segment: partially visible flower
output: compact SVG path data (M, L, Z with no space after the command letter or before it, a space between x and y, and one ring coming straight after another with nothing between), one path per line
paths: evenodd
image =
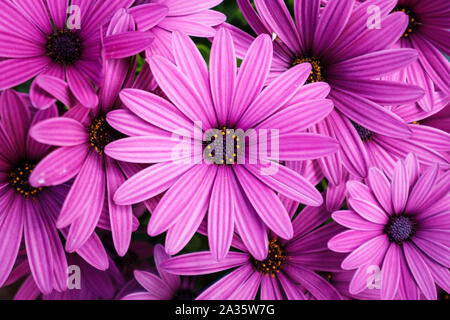
M381 299L392 299L396 297L403 299L418 299L421 292L427 299L437 299L437 285L449 293L450 288L450 244L448 235L450 231L450 171L440 173L438 165L431 166L421 173L417 158L412 153L404 160L399 160L396 164L390 180L380 169L370 168L366 184L351 180L347 185L349 210L336 211L332 214L333 220L350 229L337 235L329 241L328 247L337 252L348 253L341 266L346 270L357 269L348 289L351 294L358 294L367 288L368 268L375 266L381 268Z
M168 273L163 269L161 268L161 264L168 260L170 256L166 254L165 250L160 244L154 247L154 259L158 275L147 271L140 271L136 270L134 273L136 281L145 289L145 291L133 292L123 297L122 300L194 300L198 293L195 291L193 279L189 278L180 278L179 276Z
M0 62L0 90L13 87L41 74L50 75L67 82L76 99L84 106L93 108L99 103L92 82L97 86L101 85L102 78L101 37L101 28L113 15L118 9L130 7L134 0L99 1L83 0L72 1L69 8L69 0L52 0L18 1L6 0L0 2L0 56L7 59ZM39 89L32 85L30 93L33 104L37 107L48 107L51 101L42 96ZM134 35L144 46L142 50L151 42L149 35L142 33ZM74 15L68 16L68 12Z
M12 281L16 281L26 276L24 281L21 285L14 298L16 300L34 300L38 299L47 300L109 300L114 299L117 292L124 284L124 280L121 274L112 261L110 261L109 266L107 270L99 270L93 267L77 254L67 254L67 263L71 268L64 271L69 274L68 285L63 291L53 291L49 293L42 293L37 286L32 276L29 275L30 271L28 261L24 260L12 273L10 279Z
M30 176L31 186L38 187L59 185L74 178L76 178L65 200L57 221L57 227L62 228L71 225L65 249L72 252L83 246L97 227L105 224L101 224L102 212L106 213L106 226L111 229L116 250L121 257L126 253L130 243L132 231L136 229L138 222L133 214L131 205L117 206L112 198L116 190L126 179L142 169L142 166L118 162L104 154L104 149L107 144L124 136L108 124L105 117L110 111L119 107L118 95L121 88L133 86L147 88L150 84L147 70L142 72L135 81L134 76L135 72L129 59L104 59L104 83L98 93L98 107L88 109L74 102L71 89L64 82L54 77L40 76L36 81L41 89L71 108L63 116L40 122L31 129L31 136L39 142L59 147L41 161ZM125 35L129 29L133 29L132 16L122 9L115 14L105 36ZM119 112L118 116L126 133L136 134L128 131L127 112Z
M49 293L54 289L60 291L66 289L67 275L67 264L61 239L55 225L61 206L71 185L63 184L59 186L41 187L33 187L28 180L35 168L37 163L50 152L50 147L34 141L29 134L29 128L34 124L57 116L57 110L54 105L46 110L40 111L31 108L28 96L7 89L0 97L0 232L2 239L0 246L0 287L5 283L14 265L24 235L26 253L33 278L38 288L45 293ZM101 269L107 268L108 263L105 259L104 250L97 236L93 234L89 238L85 247L80 249L79 253L95 267ZM61 232L63 236L67 236L67 230L63 229ZM98 247L98 252L92 249Z
M339 147L336 140L321 135L301 132L328 115L332 109L331 101L322 98L322 92L327 90L327 86L303 86L311 70L310 64L302 64L280 75L277 81L265 87L266 80L272 61L272 43L267 35L262 35L254 41L238 72L233 42L229 33L224 29L218 31L213 43L209 70L193 41L185 35L175 32L173 36L174 55L177 65L160 56L147 58L158 85L172 102L142 90L126 89L119 94L124 105L136 115L126 130L136 132L134 136L110 143L104 150L107 155L120 161L155 164L133 176L117 190L113 200L119 205L130 205L149 199L166 191L150 218L148 232L152 237L167 231L165 248L170 255L179 252L193 236L208 211L209 244L217 260L226 256L236 229L252 254L261 259L265 258L268 248L266 227L282 238L288 239L294 236L291 221L275 192L309 205L321 205L322 197L312 184L299 174L283 165L281 161L307 160L319 158L336 152ZM263 142L243 136L238 137L239 132L247 134L262 131L278 139L278 145L268 149ZM259 145L258 163L250 163L246 157L241 164L239 153L247 157ZM161 132L138 131L142 124L158 127ZM179 153L180 139L173 139L181 132L183 139L183 152ZM212 149L211 144L220 156L216 160L212 152L204 152ZM115 119L108 118L109 123L114 126ZM215 130L211 137L204 134ZM266 147L267 155L260 150Z
M406 68L405 72L400 75L401 79L424 88L426 93L424 97L418 101L418 105L425 111L429 112L433 109L434 103L434 90L441 90L446 96L450 96L450 63L444 55L450 55L450 48L448 39L450 38L450 3L446 0L421 1L413 0L399 0L394 10L405 13L408 17L408 24L404 31L402 36L396 46L403 48L415 48L419 53L419 57L418 61L414 62Z
M22 96L11 90L5 90L0 97L0 233L2 237L0 244L0 287L5 283L15 263L24 234L26 252L29 259L33 277L41 291L49 293L54 289L65 290L67 276L65 272L67 265L62 245L55 224L58 208L68 189L67 185L50 188L33 188L27 180L38 162L49 152L49 148L31 139L29 135L29 127L34 123L56 116L57 112L54 106L45 111L33 112Z
M319 162L328 181L336 186L342 183L346 175L344 169L354 176L365 178L370 164L368 155L358 134L360 130L374 132L392 138L407 139L412 133L404 121L384 106L415 102L424 95L423 89L396 81L377 80L382 76L402 70L417 59L418 53L412 49L391 49L392 45L400 38L408 23L408 17L400 12L390 13L395 5L395 0L385 1L367 1L356 6L353 0L329 0L324 8L320 8L320 0L294 0L294 22L285 3L280 0L254 0L257 13L248 0L238 0L239 5L247 21L257 35L268 34L274 37L274 53L270 77L271 81L281 73L302 63L309 62L313 67L308 81L312 83L325 82L331 86L330 99L335 103L335 110L324 120L313 127L312 131L334 137L340 142L341 148L337 153L320 159ZM252 37L231 25L223 24L231 32L241 57L252 41ZM374 4L379 7L382 29L367 28L368 17L367 9Z
M284 299L297 300L308 299L311 294L315 299L325 300L329 299L333 300L343 298L339 293L319 272L341 272L340 264L344 255L331 252L327 247L327 241L343 229L335 223L330 223L323 225L330 217L324 205L320 207L307 207L300 212L293 222L294 228L294 237L290 240L284 240L276 237L272 232L269 236L270 240L268 256L261 260L255 259L245 248L239 237L234 237L233 246L241 252L231 251L221 262L216 262L211 252L197 252L174 257L163 263L161 267L168 272L180 275L197 275L208 274L236 268L199 295L197 299L216 300L251 300L256 298L258 291L262 300L280 300ZM290 210L291 217L295 214L297 207L293 206Z
M427 125L426 117L441 109L438 105L434 112L425 112L420 109L417 104L410 104L392 108L392 112L396 113L401 118L407 123L412 135L407 138L400 138L392 137L377 133L355 124L354 125L363 144L363 150L367 155L368 163L370 167L376 167L382 170L389 175L393 170L395 164L399 159L403 159L411 152L415 153L419 162L424 167L439 164L441 170L446 170L450 168L450 157L448 153L450 150L450 133ZM443 129L448 131L450 129L445 129L445 120L443 124ZM445 118L445 108L443 111Z

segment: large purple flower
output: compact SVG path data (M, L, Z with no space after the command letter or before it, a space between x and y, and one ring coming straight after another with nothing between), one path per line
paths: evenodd
M259 289L261 300L278 300L282 299L299 300L308 299L311 294L315 299L341 299L342 297L327 279L320 274L320 272L336 272L341 271L340 264L344 255L334 253L327 248L327 241L343 229L335 223L324 224L331 216L324 206L318 207L305 207L293 221L294 231L294 237L287 241L277 237L272 233L268 235L270 239L268 256L264 259L255 259L246 249L240 238L236 236L233 240L233 246L243 252L230 252L221 262L216 262L211 252L197 252L174 257L161 264L161 268L168 272L180 275L197 275L208 274L236 268L230 273L201 293L197 299L218 300L226 299L235 300L244 300L255 299ZM298 206L298 202L294 202L288 207L290 216L294 216Z
M412 0L399 0L394 10L403 12L409 17L408 25L405 29L401 39L395 46L403 48L415 48L419 53L419 59L406 68L405 72L400 75L401 79L409 83L417 85L425 89L426 95L418 101L419 106L425 111L430 112L434 107L434 91L440 89L446 96L450 96L450 63L443 54L450 55L450 47L447 40L450 38L450 3L445 0L422 1Z
M0 99L0 232L3 238L0 245L0 287L4 284L13 267L24 235L26 252L34 281L41 292L48 293L54 290L61 291L66 288L67 276L67 263L61 240L55 225L58 214L69 187L65 185L53 187L34 187L30 185L28 179L38 162L50 152L49 147L34 141L29 135L29 127L33 124L58 115L55 105L44 111L31 110L29 98L14 91L8 90L2 93ZM97 236L92 234L85 246L79 250L79 254L98 269L105 269L108 265L105 252ZM61 230L63 236L67 236L67 230Z
M7 0L0 2L0 56L8 59L0 62L0 90L13 87L41 74L54 76L67 82L77 100L86 107L94 107L99 103L92 83L99 86L102 80L101 40L101 27L118 9L130 7L134 0L119 0L111 2L84 0L72 0L69 8L69 0L29 0L19 1ZM46 107L50 104L48 100L42 97L39 89L32 85L30 94L33 104L37 107ZM146 44L150 44L152 36L145 33L128 35L128 41L134 40ZM112 42L121 43L119 39L111 39Z
M262 163L250 164L245 158L242 164L237 157L240 148L246 153L259 144L251 142L246 143L246 138L232 134L231 130L278 130L272 139L279 138L278 160L306 160L320 157L336 152L339 146L335 140L321 135L300 132L328 115L332 108L331 101L321 98L325 86L303 86L312 68L309 64L300 65L284 73L271 85L264 89L272 58L272 43L267 35L260 36L253 42L237 73L235 50L230 34L222 28L215 38L212 48L209 73L206 64L192 40L180 33L174 33L173 40L174 54L177 65L162 57L154 56L148 59L157 83L173 104L159 96L140 90L122 90L121 99L125 106L135 114L135 120L128 123L129 131L135 131L132 137L113 142L106 147L105 154L118 160L139 163L156 163L131 178L117 190L114 199L118 205L135 204L167 191L152 214L148 227L149 235L155 236L168 230L165 248L169 254L176 254L187 244L208 212L209 244L217 260L226 257L235 227L252 254L262 260L266 257L268 248L266 226L282 238L288 239L293 236L292 224L275 191L306 204L318 206L322 203L321 195L304 177L275 161L264 161L271 165L275 172L271 174L264 172L265 167ZM144 121L165 130L163 134L148 134L136 132ZM213 154L208 151L212 144L220 158L212 164ZM173 133L182 134L184 143L180 149L180 139L171 137ZM196 136L199 123L205 131ZM206 131L215 131L213 136L207 136ZM116 120L110 117L109 121L114 127ZM223 142L231 139L226 149ZM292 98L298 93L298 101ZM267 153L274 157L274 151Z
M401 70L417 59L418 53L412 49L391 49L392 45L400 38L408 23L406 15L400 12L390 13L395 5L396 0L372 0L356 5L354 0L329 0L324 8L320 10L320 0L294 0L295 24L283 0L255 0L257 14L248 0L238 0L241 9L249 24L257 34L268 34L274 37L274 54L271 75L271 79L303 62L310 62L313 67L309 82L326 81L331 87L330 97L337 108L326 119L315 126L312 130L338 139L341 145L341 151L331 156L320 159L319 162L327 179L334 185L339 185L343 179L343 165L353 176L366 177L369 164L369 159L358 131L370 131L394 138L408 138L411 132L406 123L383 105L394 105L414 102L425 94L421 88L393 81L378 80L379 77ZM240 56L250 43L252 37L230 25L224 25L231 30ZM376 4L380 9L382 29L368 28L367 23L369 19L368 7Z
M82 246L98 226L104 226L111 229L117 253L122 256L127 252L131 238L131 232L139 223L133 215L131 205L119 206L114 203L113 196L116 190L127 178L143 168L138 165L117 162L104 154L104 149L107 144L124 136L107 123L106 114L117 107L119 91L124 87L135 87L148 89L151 84L149 70L145 68L134 82L135 68L131 68L129 59L104 59L104 82L98 93L98 107L88 109L74 102L72 92L66 83L54 77L40 76L36 80L41 89L71 108L63 117L42 121L31 129L31 136L39 142L59 147L39 163L30 177L30 183L36 187L58 185L75 178L74 182L61 210L57 223L59 229L71 225L66 248L71 253ZM134 27L130 14L124 11L120 11L114 16L105 36L122 35ZM126 122L126 115L120 119ZM103 218L106 214L106 224Z
M332 214L334 220L350 229L336 236L328 242L329 248L337 252L349 253L342 263L342 268L348 270L357 269L349 288L350 294L356 294L367 288L368 267L377 266L381 269L381 299L392 299L397 296L403 299L418 299L420 292L428 299L437 299L436 284L449 293L450 277L450 244L448 235L450 231L449 221L450 193L450 171L440 174L438 165L430 167L421 174L419 164L413 153L404 160L400 160L396 163L391 180L378 168L370 168L366 184L350 180L347 185L349 210L337 211Z

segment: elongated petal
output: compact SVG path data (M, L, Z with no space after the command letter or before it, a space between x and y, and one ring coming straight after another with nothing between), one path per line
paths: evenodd
M30 176L30 184L35 187L48 186L55 186L68 181L77 175L81 168L89 151L88 145L79 145L72 147L64 147L56 150L43 159L35 168Z
M418 56L417 52L412 49L388 49L362 55L330 66L329 71L330 74L337 78L342 77L350 77L358 79L360 78L367 79L378 77L389 74L402 69L411 63L417 60Z
M423 89L418 86L414 86L400 82L377 80L370 80L360 79L356 82L351 80L343 79L333 80L333 84L343 89L360 95L376 103L383 105L392 105L412 103L418 101L425 93Z
M197 192L184 207L177 211L180 218L176 217L177 222L172 226L169 229L166 236L165 249L168 254L173 255L178 253L187 245L199 228L205 216L211 197L211 191L215 178L217 170L217 166L209 166L206 170L206 174L201 178L205 182L196 188ZM158 207L154 210L153 217L159 213L161 215ZM166 199L163 196L161 203ZM172 190L170 189L167 193L169 194ZM149 233L153 231L149 228Z
M334 153L339 150L339 143L335 139L316 134L306 133L293 133L291 134L282 134L280 137L279 156L279 160L294 161L317 159ZM298 146L303 146L300 150Z
M118 189L114 197L114 201L119 205L126 205L138 203L142 201L147 200L161 193L170 188L171 185L182 175L193 167L192 165L186 165L169 162L167 163L160 163L143 170L130 178L122 185Z
M136 163L157 163L171 161L175 161L186 158L191 157L191 147L190 138L188 143L182 140L176 138L154 135L152 136L132 137L115 141L106 146L105 153L110 157L122 161Z
M93 205L93 201L98 197L97 191L99 191L104 181L101 158L95 151L90 151L83 163L82 167L65 200L58 218L57 224L58 228L63 228L74 222L77 218L84 214L88 215L85 211L92 210L92 214L98 214L89 206ZM104 190L98 193L104 194ZM100 209L101 212L102 205Z
M269 169L256 165L247 165L246 169L264 183L280 193L292 199L305 204L313 206L318 206L322 204L323 200L321 195L309 181L296 172L284 166L279 165L273 162L270 164L275 172L273 173L265 174L265 170Z
M156 297L161 300L167 300L172 298L173 294L168 286L159 278L155 275L149 272L136 270L134 273L135 278L152 296Z
M0 73L2 76L0 79L0 90L4 90L18 85L27 81L35 76L41 72L50 64L50 60L46 57L32 57L34 58L7 59L0 62Z
M408 177L405 165L403 161L398 161L395 166L394 171L392 183L392 200L393 206L395 213L399 213L403 212L407 202L408 198L409 188Z
M131 31L117 34L109 35L104 38L103 47L105 54L105 59L120 59L129 57L137 54L143 51L150 46L153 41L153 37L151 33L145 32Z
M249 202L235 176L233 175L232 179L230 180L232 189L235 195L236 204L235 205L235 215L236 229L246 247L253 257L261 261L267 257L268 249L268 234L267 229L261 218L258 215L254 208Z
M271 65L273 49L272 44L268 35L261 35L255 40L254 40L241 64L236 81L235 93L232 105L228 114L228 120L230 124L235 124L255 98L261 91L266 81L269 71Z
M22 238L24 217L22 201L18 199L13 202L11 206L8 206L9 210L8 214L0 221L0 228L1 234L8 235L8 241L0 241L0 257L2 262L0 265L0 285L3 285L8 278L16 260Z
M392 205L391 186L389 181L382 171L377 168L370 168L367 180L370 187L375 196L384 209L388 213L392 213Z
M202 292L197 298L197 300L224 300L229 299L230 295L238 289L253 273L253 268L247 264L242 266L231 272Z
M337 235L330 239L328 243L328 248L336 252L352 252L364 243L374 238L379 235L379 231L368 231L352 230L348 230Z
M289 239L293 237L293 230L289 215L279 199L272 190L263 184L243 168L238 165L234 169L238 179L249 200L257 212L260 217L269 228L282 238Z
M174 32L172 38L173 53L177 67L178 67L183 74L194 84L197 91L202 102L202 106L204 109L206 117L211 124L216 124L217 120L216 115L217 107L214 107L212 96L213 92L211 89L208 68L206 63L202 55L193 40L185 34L178 32ZM231 65L226 67L231 69ZM214 69L211 66L211 71Z
M386 224L388 221L388 215L384 211L371 201L353 198L348 200L349 205L364 218L372 222L380 224Z
M53 262L52 247L50 242L49 233L47 229L54 226L48 225L41 215L44 212L39 212L38 206L26 202L24 210L25 210L24 233L28 259L30 264L30 269L38 287L43 294L49 294L53 289L53 283L54 279L53 270Z
M193 127L193 123L189 120L175 107L166 100L158 96L141 90L133 89L125 89L120 94L121 101L126 105L128 109L144 120L170 132L177 132L180 130L185 130L192 135Z
M280 0L268 1L260 0L256 0L255 3L259 13L270 26L272 29L289 48L291 51L296 53L300 51L301 46L299 37L291 16L284 2Z
M383 256L388 248L389 244L389 241L386 235L382 234L370 240L359 247L346 257L342 263L342 268L346 270L354 269L365 265L373 260L375 256Z
M310 128L317 123L325 118L333 109L333 101L326 99L309 100L290 105L271 116L258 125L258 128L265 129L272 129L276 128L280 130L281 133L285 133L300 132Z
M201 165L197 165L177 180L165 194L154 211L148 225L148 233L153 236L157 235L165 231L175 224L181 218L185 208L195 201L190 199L200 199L197 196L202 189L205 193L200 196L209 195L210 187L214 179L215 172L212 171L215 166ZM190 209L197 211L202 211L202 204L201 202L196 206ZM195 212L191 213L187 212L187 214L195 215ZM209 179L204 181L203 179Z
M206 127L214 127L210 123L202 102L202 99L192 83L179 69L166 59L159 56L152 56L149 60L150 67L159 85L165 93L178 108L182 112L193 122L200 121Z
M114 244L119 256L124 256L128 249L131 240L132 226L132 216L133 214L131 205L123 206L119 206L113 201L113 197L118 187L125 181L125 177L118 166L115 161L107 157L105 161L106 168L106 172L108 200L111 228Z
M401 273L401 266L404 262L403 261L402 250L400 246L395 243L391 243L386 253L381 270L381 298L384 300L390 300L394 299L396 293L399 285Z
M315 40L313 44L313 52L316 54L322 52L331 46L337 39L342 32L351 14L354 3L353 0L346 1L330 0L321 15L315 33Z
M434 283L432 275L429 269L421 255L420 251L412 244L405 242L403 245L403 249L406 260L408 264L408 267L412 274L417 284L427 299L431 300L435 300L437 296L437 292L436 287Z
M87 78L76 68L72 66L66 68L66 74L68 83L71 90L73 94L80 103L85 107L90 108L94 108L98 105L99 99L95 92L94 88Z
M248 254L239 252L231 252L223 259L219 262L212 262L214 258L210 252L195 252L197 253L186 254L172 258L162 263L161 267L171 273L182 275L196 275L207 274L221 271L246 264L249 258Z
M26 144L27 135L31 120L31 115L29 109L19 94L12 90L6 90L0 97L0 103L2 107L0 109L0 117L3 129L7 139L14 148L14 151L19 154L25 154L26 147L25 142Z
M237 127L244 128L251 128L258 123L273 114L282 107L297 93L310 74L311 68L310 64L300 64L283 73L266 87L256 98L250 105L246 111L239 120Z
M60 118L55 118L40 122L31 128L30 135L36 140L42 143L57 146L67 147L79 145L88 141L89 136L85 127L77 121L69 118L62 117Z
M136 6L128 10L133 17L140 31L146 31L154 27L166 17L170 9L165 5L157 3L148 3L142 5Z
M374 132L393 137L400 138L406 138L410 136L411 132L406 123L398 116L392 112L384 108L361 96L355 94L351 92L339 89L333 89L331 94L337 108L345 115L358 124Z
M80 178L76 180L64 204L59 218L57 224L62 226L73 218L67 239L66 246L66 250L70 252L74 252L83 246L89 239L97 226L104 204L106 185L103 158L94 152L87 158L86 165L92 167L89 185L84 181L86 172L81 172L79 176ZM86 199L86 192L90 193L85 205L75 217L70 211L79 209L78 204L73 205L73 201ZM84 191L77 189L83 187L87 188Z
M232 186L230 180L234 178L231 170L222 166L218 170L212 191L211 198L209 205L208 226L208 235L210 250L218 262L225 257L229 251L234 232L234 225L236 201L234 197L234 192L231 190Z
M211 49L210 66L210 75L211 91L219 123L225 123L227 119L229 106L231 105L235 87L237 67L236 66L236 57L233 40L229 32L225 29L221 28L216 35Z

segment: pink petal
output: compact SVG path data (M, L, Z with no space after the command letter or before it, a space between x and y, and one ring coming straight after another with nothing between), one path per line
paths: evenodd
M228 253L234 233L234 225L236 201L234 194L231 188L233 187L230 180L234 178L233 171L228 168L221 166L218 169L211 195L208 213L208 237L210 249L216 260L219 261L225 257Z

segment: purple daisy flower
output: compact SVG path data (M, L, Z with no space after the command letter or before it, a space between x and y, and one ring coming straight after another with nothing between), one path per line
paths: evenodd
M319 162L327 179L334 185L339 185L343 179L343 166L353 176L366 177L369 164L368 156L358 132L367 130L395 138L408 138L412 133L406 123L383 105L394 105L415 102L424 95L423 88L393 81L378 80L379 77L401 70L411 63L417 60L418 54L414 49L391 49L392 45L400 38L408 23L408 17L400 12L391 13L397 1L373 0L356 5L354 0L331 0L320 10L320 0L294 0L295 24L283 0L255 0L257 14L248 0L238 0L239 5L248 23L257 34L269 34L275 37L271 79L301 63L310 62L313 67L308 82L326 81L331 87L330 97L337 108L324 120L310 130L337 138L341 145L341 151L333 155L320 159ZM252 41L252 37L236 28L225 24L232 33L240 57ZM367 28L368 15L367 10L370 5L377 5L380 9L382 29Z
M165 130L163 134L136 134L132 137L113 142L104 149L107 155L118 160L139 163L156 163L131 178L117 190L114 199L119 206L138 203L166 191L152 215L148 227L148 233L153 237L168 230L165 248L169 254L175 254L183 248L195 233L208 210L209 245L217 260L225 257L229 249L235 227L252 254L262 260L266 257L268 248L266 226L282 238L288 239L293 236L292 224L275 191L306 204L319 206L322 202L322 197L312 184L299 174L275 161L268 162L276 168L276 173L271 175L262 173L264 167L260 164L238 163L236 156L243 139L228 133L232 129L246 131L250 129L279 129L279 160L305 160L317 158L336 152L338 148L336 140L316 134L298 133L327 116L332 109L331 101L314 97L322 95L323 87L303 86L311 69L310 64L304 64L280 75L277 82L263 89L271 65L272 43L267 35L263 35L254 41L238 72L233 42L228 32L223 29L218 32L213 43L209 70L198 49L190 38L175 31L173 38L174 54L177 66L161 56L153 56L148 59L157 83L173 104L159 96L140 90L123 90L120 95L125 106L135 114L135 120L128 123L129 131L136 131L144 121ZM213 153L203 152L208 147L202 144L203 131L199 138L194 135L199 121L205 132L213 128L218 135L229 137L234 147L223 151L217 165L210 162ZM181 131L187 142L184 146L194 144L194 151L187 147L185 155L174 155L181 141L171 136ZM197 156L201 157L188 164L179 159L190 159ZM244 151L257 144L245 144ZM292 98L298 92L298 101L294 103ZM314 113L306 111L314 104ZM107 119L113 127L116 119Z
M341 271L340 264L344 256L330 251L327 247L327 241L342 230L342 226L332 223L323 225L331 216L324 206L318 207L305 207L293 221L294 231L294 237L290 240L284 240L276 237L272 232L269 236L270 240L268 256L260 260L254 258L246 249L240 238L236 236L233 240L233 247L243 252L231 251L222 261L216 262L213 255L209 252L197 252L174 257L162 263L161 267L168 272L180 275L197 275L208 274L236 268L230 273L215 283L199 295L197 299L204 300L251 300L256 298L259 289L261 300L278 300L282 299L297 300L307 299L311 294L315 299L326 300L338 300L342 298L339 292L318 272L336 272ZM297 206L290 206L289 213L291 217L295 214Z
M78 104L74 105L72 93L68 85L55 77L41 76L36 79L40 88L71 108L63 117L42 121L31 129L31 136L39 142L59 147L41 161L30 176L30 183L36 187L57 185L76 178L63 204L57 223L58 229L71 225L65 249L71 253L81 247L89 238L97 226L111 229L116 249L119 255L124 256L129 246L132 232L139 224L133 214L131 205L119 206L112 200L116 189L128 178L143 168L138 165L122 163L110 158L104 154L104 149L107 144L124 136L106 122L106 114L117 107L119 91L124 87L135 87L148 89L151 78L148 74L148 69L144 69L134 83L135 66L130 72L130 59L104 59L104 84L98 93L98 107L88 109ZM110 36L127 34L128 30L133 27L131 14L120 10L113 18L106 35ZM122 124L127 122L127 113L121 115ZM157 132L162 131L155 128Z
M31 275L29 275L30 271L29 265L26 259L19 265L15 269L11 274L9 279L9 283L13 283L25 277L25 279L14 297L14 300L34 300L38 299L47 300L97 300L114 299L117 292L124 284L124 280L120 272L112 261L110 261L108 269L103 271L94 268L77 254L67 254L67 262L71 269L68 269L73 276L75 272L79 272L79 279L69 279L70 286L61 292L53 291L50 293L43 294L36 285L36 283Z
M41 292L48 293L54 289L60 291L66 289L67 275L67 263L61 241L55 225L63 200L70 186L64 185L52 187L33 187L28 180L38 162L50 152L50 147L32 140L29 134L29 126L39 122L57 116L57 111L55 105L45 110L36 112L30 108L31 104L28 97L7 89L0 97L0 231L4 238L0 246L0 287L4 284L14 265L24 235L26 253L33 278ZM80 253L93 265L100 269L107 268L104 250L97 236L92 234L84 248L80 248ZM67 230L61 230L62 235L67 236Z
M430 167L421 174L417 158L412 153L404 160L398 160L390 180L379 168L370 168L366 184L351 180L347 185L349 210L337 211L332 214L333 220L350 229L336 236L329 241L329 248L337 252L349 253L342 263L342 268L346 270L357 269L349 288L350 294L356 294L366 289L368 268L373 266L381 268L381 299L393 299L396 295L403 299L418 299L421 292L427 299L437 299L437 291L435 283L448 293L450 289L450 274L448 269L450 265L449 219L450 195L450 171L440 174L438 165Z
M434 107L434 91L439 88L446 96L450 96L450 63L443 54L450 55L450 47L447 40L450 38L450 3L445 0L422 1L414 0L399 0L394 10L404 12L408 17L408 25L405 29L401 39L395 46L403 48L415 48L419 53L419 59L408 66L400 77L406 82L417 85L425 89L426 95L418 101L419 106L425 111L431 111Z
M0 249L0 287L5 283L15 263L24 233L25 246L33 276L39 288L44 292L50 292L54 289L59 290L65 290L67 263L61 241L54 223L55 213L52 209L55 203L60 202L59 197L64 197L67 192L67 185L53 188L34 188L28 183L28 178L37 163L49 152L49 148L31 139L28 132L30 125L39 121L56 116L56 108L52 107L47 110L32 114L30 107L23 96L11 90L3 91L0 97L0 232L4 238L1 242Z
M98 98L92 83L99 86L102 79L101 40L101 29L103 25L118 9L131 7L134 0L119 0L111 2L84 0L72 0L69 7L69 0L25 0L17 1L7 0L0 3L0 37L1 41L0 50L0 56L7 59L0 62L0 90L13 87L26 81L40 74L51 75L67 82L76 99L84 106L93 108L98 104ZM32 85L30 93L33 104L37 107L47 107L51 103L41 95L39 89ZM128 35L128 40L137 38L141 43L151 41L146 33ZM110 39L115 43L121 39Z
M122 300L194 300L196 296L193 279L187 278L182 279L177 275L168 273L163 269L161 268L161 264L168 260L170 258L161 244L154 247L154 260L158 275L150 272L136 270L134 273L136 281L147 291L144 292L140 291L131 293L123 297Z

